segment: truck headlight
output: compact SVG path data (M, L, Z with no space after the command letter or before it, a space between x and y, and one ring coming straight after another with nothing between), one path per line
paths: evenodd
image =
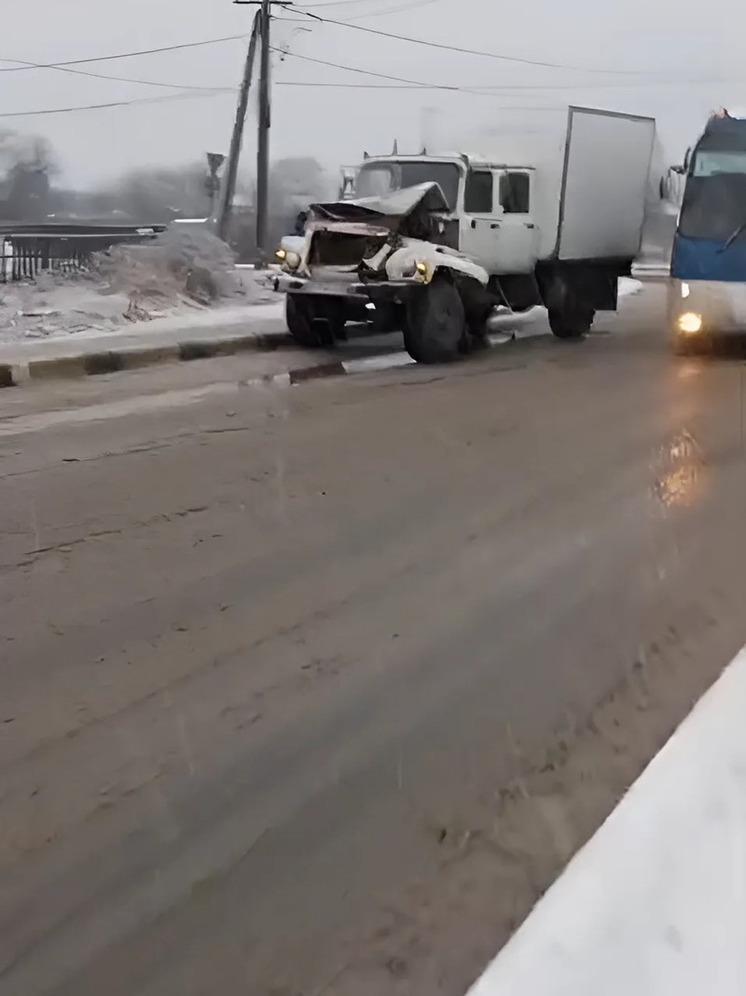
M290 251L282 247L276 250L275 255L278 260L285 269L292 270L297 269L301 262L301 258L299 254L291 250Z
M417 260L410 265L406 267L402 274L404 278L414 277L424 282L429 282L431 275L429 264L425 261Z

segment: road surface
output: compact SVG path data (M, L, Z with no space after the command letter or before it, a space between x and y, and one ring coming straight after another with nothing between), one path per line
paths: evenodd
M517 343L450 368L410 368L282 388L245 387L252 358L221 360L0 393L0 991L5 996L234 996L363 996L374 993L461 994L746 636L744 364L740 357L673 358L662 334L662 290L652 286L580 344L543 338Z

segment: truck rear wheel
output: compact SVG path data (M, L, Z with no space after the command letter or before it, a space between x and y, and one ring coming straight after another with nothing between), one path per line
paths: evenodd
M404 341L407 352L417 363L430 364L449 362L457 358L460 354L466 326L464 307L457 288L445 278L436 276L432 282L421 290L410 302L407 311L407 319L404 325Z
M333 345L335 337L333 325L326 317L318 313L312 302L300 295L289 293L286 296L286 322L289 331L297 343L304 348L320 348Z
M548 317L551 330L555 337L562 339L568 339L579 338L588 333L592 325L596 312L590 308L578 307L573 309L549 309Z

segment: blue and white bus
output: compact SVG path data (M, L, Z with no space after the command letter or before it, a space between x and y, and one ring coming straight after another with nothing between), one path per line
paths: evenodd
M732 333L746 333L746 114L738 117L724 110L711 116L700 138L688 153L683 167L675 168L685 179L672 255L669 294L669 325L679 352L689 352L709 337Z

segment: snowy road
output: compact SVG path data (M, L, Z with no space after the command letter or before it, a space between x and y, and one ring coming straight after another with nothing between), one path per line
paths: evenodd
M724 664L745 643L743 362L737 357L681 360L671 356L662 336L662 287L625 300L620 318L604 317L584 343L531 338L447 369L409 367L281 389L242 386L257 360L246 356L0 392L0 704L0 991L5 996L378 995L460 996Z

